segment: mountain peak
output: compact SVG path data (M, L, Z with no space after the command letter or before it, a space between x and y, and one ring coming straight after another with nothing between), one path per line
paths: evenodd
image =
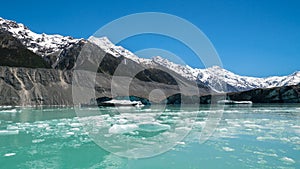
M217 65L213 65L213 66L210 67L212 68L219 69L221 67Z
M0 17L0 28L6 30L10 31L8 30L13 29L21 29L19 30L23 29L28 30L28 26L27 28L24 24L15 22L15 21L5 19Z
M133 60L134 62L148 64L152 60L148 59L140 58L134 54L130 51L126 49L121 46L117 46L110 41L108 37L99 37L91 36L88 40L92 43L96 44L98 46L102 49L107 53L108 53L114 56L114 57L118 57L123 56L126 58Z
M210 67L207 69L220 70L225 70L223 68L217 65L215 65Z
M80 41L80 39L75 39L69 36L53 35L48 35L44 33L40 34L35 33L30 30L24 25L20 23L13 21L0 18L0 30L4 31L9 32L13 35L12 36L20 40L23 45L33 52L43 57L49 55L51 55L57 52L59 52L63 49L67 48L67 47Z
M300 71L297 71L293 73L292 76L299 76L300 78Z

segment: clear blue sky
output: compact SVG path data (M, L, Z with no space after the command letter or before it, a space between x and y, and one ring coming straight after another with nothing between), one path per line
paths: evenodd
M153 0L149 1L133 0L104 0L92 1L84 0L62 1L54 0L46 2L42 1L1 1L0 17L9 19L24 23L32 30L39 33L44 32L48 34L57 33L57 34L68 35L78 38L87 38L105 24L113 20L126 15L139 12L161 12L173 14L188 20L200 28L208 37L212 42L217 50L225 68L238 74L261 77L273 75L286 75L300 69L300 1L296 0L247 0L201 1L196 0L192 1L184 0ZM121 45L133 51L135 51L145 48L164 48L182 57L186 57L187 63L194 67L201 67L202 65L192 57L193 53L182 47L182 45L164 37L146 35L131 38L122 42Z

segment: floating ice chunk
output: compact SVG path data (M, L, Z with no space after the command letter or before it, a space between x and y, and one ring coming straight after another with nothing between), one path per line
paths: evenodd
M42 139L36 139L31 141L33 142L31 143L40 143L46 140Z
M222 132L227 132L229 130L225 128L220 128L219 131Z
M20 129L16 126L8 125L7 128L7 130L17 130Z
M121 119L117 120L117 123L122 124L124 124L128 122L128 120L124 119Z
M38 123L37 128L44 128L49 127L49 124L45 124L47 123L43 124L39 124Z
M185 145L185 142L178 142L175 144L181 145Z
M57 123L57 126L64 126L66 124L62 122L59 123Z
M203 128L205 126L206 122L204 121L196 121L198 122L194 122L193 125L194 127Z
M244 124L245 127L250 128L262 128L262 126L255 124Z
M266 164L267 162L267 161L263 159L260 159L256 162L259 164Z
M77 128L78 127L82 126L82 124L80 123L71 123L70 126L73 127Z
M3 157L8 157L16 155L16 153L8 153L3 155L5 156Z
M72 132L67 132L66 135L74 135L76 133Z
M289 164L294 164L295 162L292 158L284 157L280 159L282 161Z
M16 113L17 111L17 109L7 109L5 110L0 110L0 112L9 113Z
M0 135L15 135L19 134L19 130L0 130Z
M222 147L223 150L229 152L236 151L232 148L228 147Z
M272 136L260 136L256 138L258 141L271 140L276 140L276 138Z
M14 106L0 106L0 108L12 108Z
M142 106L143 104L139 101L122 100L120 100L112 99L112 100L102 102L101 104L104 106L111 106L109 105L114 104L116 106Z
M274 153L269 153L263 152L256 151L252 152L255 154L259 154L260 155L274 157L278 157L278 155Z
M300 126L296 125L291 127L294 128L299 128L300 130Z
M282 138L278 139L284 142L290 142L290 139L288 138Z
M111 134L119 134L128 133L138 129L139 127L135 124L130 124L122 125L117 124L113 125L111 128L110 127L108 132Z
M157 123L158 122L146 122L144 123L140 123L138 126L140 131L152 132L156 132L168 130L171 128L169 125Z
M80 128L72 128L69 130L74 131L80 131Z

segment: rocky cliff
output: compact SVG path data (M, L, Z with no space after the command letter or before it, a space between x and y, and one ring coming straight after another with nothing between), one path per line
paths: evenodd
M290 86L274 87L276 88L261 89L254 89L249 91L234 93L229 93L227 94L229 99L238 101L247 100L251 101L254 103L300 103L300 84L296 85Z
M27 68L18 68L14 67L0 66L0 105L30 106L43 105L73 105L72 86L72 78L73 74L72 71L65 71L53 69L43 69L39 68L35 69ZM127 86L126 81L119 81L115 84L112 81L112 76L105 73L97 73L94 87L96 98L109 97L117 97L111 94L117 91L112 92L112 85L116 85L120 86L117 92L118 96L133 96L140 99L147 98L155 91L159 89L164 95L158 95L160 98L150 97L151 102L158 103L168 97L178 93L179 89L178 85L152 81L144 81L137 78L131 79L128 90L124 87ZM181 85L194 87L187 81L180 81ZM201 88L200 91L204 93L208 93L210 92L209 88ZM87 100L82 103L87 103L94 96L89 95ZM185 92L186 94L191 95L194 93ZM87 82L83 81L84 85Z
M35 105L72 105L71 88L71 71L63 71L51 69L43 69L39 68L35 69L27 68L18 68L14 67L0 66L0 105L18 105L22 106Z
M251 101L254 103L300 103L300 84L296 85L288 86L286 86L262 89L255 89L247 91L240 92L236 92L228 93L227 92L226 97L228 100L239 101ZM201 96L200 99L201 104L210 104L211 102L211 95L207 95L205 96ZM215 98L219 98L222 99L223 95L215 95L214 94Z

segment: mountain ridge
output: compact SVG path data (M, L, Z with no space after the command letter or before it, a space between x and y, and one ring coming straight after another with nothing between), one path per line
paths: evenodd
M124 58L129 59L148 68L160 66L164 67L192 81L196 81L198 83L203 83L218 92L231 92L244 91L259 88L268 88L300 84L300 72L296 70L293 74L285 76L276 76L261 78L245 76L241 76L217 66L215 66L203 69L197 68L192 68L187 65L180 65L172 62L159 56L154 57L151 59L140 58L130 51L121 46L117 46L110 41L107 37L100 37L100 38L92 36L87 40L81 39L75 39L69 36L38 34L31 31L24 25L14 21L6 20L0 17L0 30L8 32L14 37L20 40L20 41L27 49L36 54L41 56L52 68L56 68L64 70L69 70L73 68L75 60L80 51L82 46L89 42L95 44L109 54L115 57L125 56ZM224 86L224 88L218 88L215 86Z
M190 80L196 81L200 81L214 89L216 85L213 83L220 83L225 85L226 91L218 91L221 92L231 92L244 91L253 89L258 88L268 88L284 86L295 85L300 83L300 71L296 71L290 75L282 76L272 76L264 78L256 77L244 76L238 75L234 73L222 68L218 66L214 66L203 69L197 68L192 68L187 65L182 65L176 64L160 56L156 56L151 59L140 58L131 52L124 48L120 46L115 46L107 37L103 37L97 38L92 36L88 40L94 43L107 52L117 57L121 55L136 62L140 64L146 65L157 64L167 68L173 71Z

